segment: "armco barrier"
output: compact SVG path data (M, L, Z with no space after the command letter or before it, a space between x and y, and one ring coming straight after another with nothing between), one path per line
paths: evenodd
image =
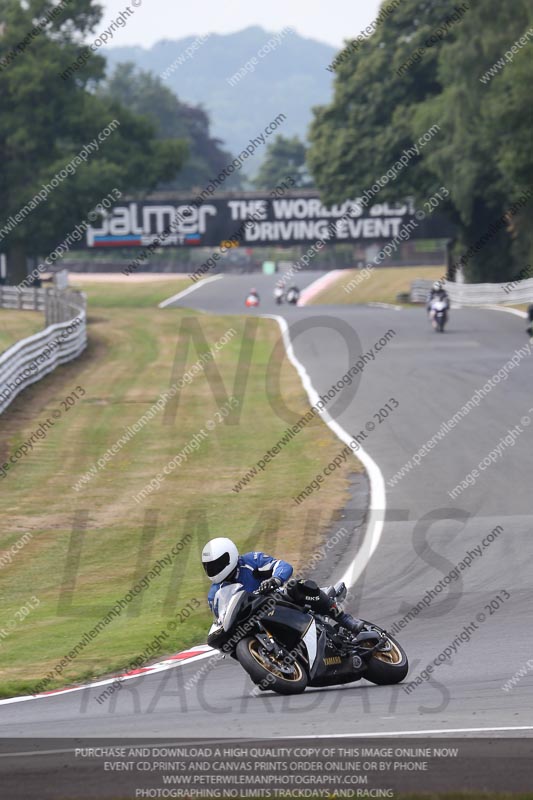
M410 302L415 303L425 303L429 292L432 286L435 281L424 279L416 279L411 283L410 296Z
M471 284L445 281L444 286L453 304L479 306L497 304L516 304L533 303L533 279L497 284ZM434 282L430 280L418 279L411 282L410 301L414 303L422 303L426 301L429 292Z
M87 341L86 324L86 299L83 293L69 290L61 291L50 289L30 289L24 290L32 294L35 302L34 309L39 307L45 311L47 327L42 331L18 342L0 355L0 414L4 411L19 393L54 370L58 365L63 364L79 356L86 346ZM0 306L4 298L7 304L12 301L4 286L0 300ZM3 307L16 308L21 306L7 305Z
M20 290L14 286L0 286L0 308L17 310L22 310L45 311L45 305L46 289L31 288L27 288Z
M445 288L449 295L452 302L461 305L471 305L475 306L493 304L520 304L533 302L533 278L524 280L499 284L474 284L445 282Z

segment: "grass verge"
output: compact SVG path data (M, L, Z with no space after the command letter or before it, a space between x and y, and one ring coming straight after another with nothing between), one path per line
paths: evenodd
M336 282L314 297L311 304L364 304L372 302L379 302L393 304L397 303L396 296L400 293L409 292L413 280L417 279L436 280L442 277L445 271L445 267L393 267L376 268L349 293L345 292L343 287L360 274L359 270L344 270Z
M297 563L305 563L347 497L348 471L358 464L353 460L299 507L292 500L343 447L319 419L302 430L246 488L236 495L231 488L280 438L290 422L275 413L265 393L267 364L281 362L279 387L273 392L298 418L309 406L297 375L284 356L277 324L267 319L247 324L244 317L218 317L177 309L157 310L156 303L177 291L175 283L95 285L88 282L82 285L89 299L90 343L85 354L25 391L0 418L0 467L48 418L53 423L0 479L2 497L0 545L0 697L31 692L140 579L146 576L158 559L163 562L173 545L187 537L187 546L86 646L46 686L46 690L125 668L172 621L176 626L149 661L204 640L210 617L205 600L209 585L198 562L202 545L212 536L231 536L245 550L262 549ZM137 432L85 486L76 491L74 484L199 356L180 331L184 320L199 327L211 346L231 328L237 332L215 356L218 379L211 364L179 393L177 407L170 404ZM220 383L241 400L239 419L221 418L194 452L145 500L137 503L134 496L216 416L223 401ZM86 392L70 407L64 401L78 387ZM250 355L249 367L239 361L243 346ZM24 536L24 546L13 552Z
M44 329L45 325L44 314L40 312L30 311L22 311L7 309L0 309L0 354L19 341L32 335Z

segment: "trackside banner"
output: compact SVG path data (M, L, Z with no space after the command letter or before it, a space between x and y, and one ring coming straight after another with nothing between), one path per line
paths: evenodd
M367 242L395 239L404 225L415 219L422 219L410 202L394 203L378 203L365 207L362 202L350 201L328 207L324 206L318 197L298 196L241 198L232 196L214 198L199 206L191 200L130 201L116 205L98 225L89 227L86 234L86 248L131 247L145 247L155 242L159 246L189 247L282 246L313 243L319 239L344 243ZM414 226L413 238L447 238L454 234L450 224L436 214L428 215Z

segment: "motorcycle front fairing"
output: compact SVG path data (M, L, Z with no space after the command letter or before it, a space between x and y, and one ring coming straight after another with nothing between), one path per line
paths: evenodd
M326 639L324 631L320 634L314 617L298 608L289 604L283 603L277 605L272 613L265 617L262 621L263 626L273 638L291 653L298 653L306 662L307 670L310 676L314 675L319 666L325 647Z
M221 587L216 593L213 602L214 611L216 618L212 624L208 634L207 643L216 649L220 649L229 639L228 632L237 618L243 612L243 607L248 599L248 594L240 583L233 583Z

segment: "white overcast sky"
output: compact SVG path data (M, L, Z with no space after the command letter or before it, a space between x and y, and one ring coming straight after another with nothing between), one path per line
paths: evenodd
M127 19L127 24L116 32L110 46L137 45L148 47L162 39L179 39L187 36L212 32L221 34L238 31L253 25L259 25L270 31L278 31L287 26L292 26L303 36L321 41L340 48L345 39L354 37L377 16L381 0L289 0L271 0L261 3L250 0L199 0L195 2L176 2L172 0L101 0L106 13L100 28L105 29L128 4L135 13ZM141 4L136 7L133 2Z

